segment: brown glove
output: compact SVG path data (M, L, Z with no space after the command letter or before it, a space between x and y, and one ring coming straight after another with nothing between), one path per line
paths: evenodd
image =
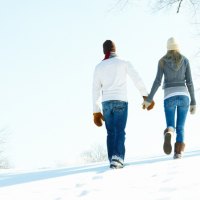
M149 110L153 109L153 108L155 104L154 100L152 100L150 104L147 108L147 110ZM147 96L143 96L144 102L147 98ZM143 109L145 109L145 106L143 104Z
M100 113L102 112L97 112L99 113L93 113L94 121L95 125L99 127L102 126L102 121L104 121L104 118L102 114Z

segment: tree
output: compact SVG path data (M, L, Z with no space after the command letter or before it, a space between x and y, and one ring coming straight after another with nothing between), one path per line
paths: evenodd
M178 13L179 13L183 7L187 7L192 8L192 9L195 13L199 10L200 2L199 0L151 0L147 1L144 2L148 2L150 4L152 4L154 9L157 10L167 9L171 8L175 6L177 14ZM136 3L143 2L140 0L117 0L115 6L121 6L119 7L124 8L128 3L132 2Z
M7 137L9 133L7 128L3 128L1 129L0 130L0 169L2 169L9 168L10 166L9 160L8 159L6 155L5 154L5 148L7 140Z
M200 1L198 0L158 0L160 1L156 1L156 4L158 9L171 8L174 6L176 7L176 12L179 13L183 7L193 8L191 9L196 13L197 9L198 10L200 3Z
M93 146L92 145L91 149L88 150L83 152L81 155L82 160L86 163L97 162L103 161L107 160L107 154L106 149L101 145L97 144Z

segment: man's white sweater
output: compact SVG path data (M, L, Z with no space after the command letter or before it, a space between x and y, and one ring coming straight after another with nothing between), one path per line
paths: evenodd
M113 57L102 61L95 67L93 79L93 113L101 112L100 105L99 106L101 96L102 102L110 100L118 100L127 102L127 75L129 75L134 84L139 91L142 96L148 96L148 93L144 84L142 80L137 72L131 63L122 59L118 57Z

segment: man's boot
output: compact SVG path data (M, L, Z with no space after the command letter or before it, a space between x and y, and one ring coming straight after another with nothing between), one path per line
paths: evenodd
M176 142L174 148L174 159L180 159L182 156L182 152L183 152L185 148L185 144L180 142Z
M170 154L172 150L171 139L172 136L174 132L174 129L172 128L166 128L164 131L164 140L163 149L166 154Z

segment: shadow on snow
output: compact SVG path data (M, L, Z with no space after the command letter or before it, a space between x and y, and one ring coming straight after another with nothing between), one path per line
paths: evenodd
M26 183L36 181L53 178L59 177L76 174L91 172L99 174L104 172L110 170L110 169L107 163L100 164L98 163L96 164L92 164L83 166L73 167L64 168L60 169L48 170L43 170L34 172L30 172L3 174L0 175L0 187L12 186L13 185ZM131 161L127 161L126 164L127 166L142 165L152 163L162 162L165 161L172 160L172 158L164 155L165 156L146 157L141 160L135 161L132 159ZM194 150L196 151L185 152L184 154L184 158L192 157L196 156L200 156L200 150Z

